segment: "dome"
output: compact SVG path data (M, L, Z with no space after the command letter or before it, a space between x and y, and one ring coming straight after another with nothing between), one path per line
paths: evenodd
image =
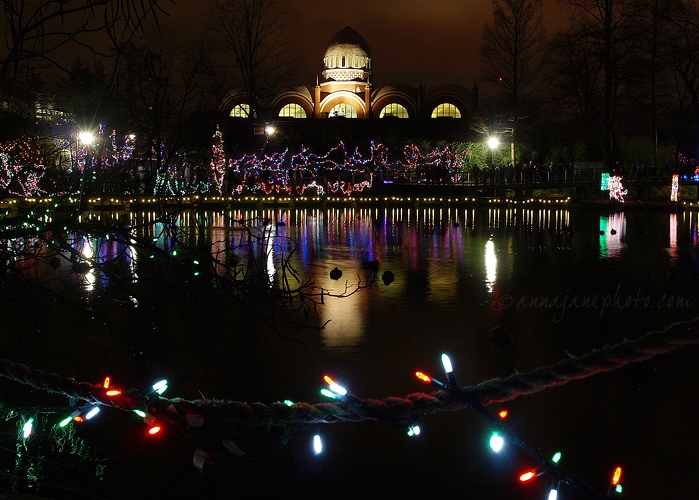
M322 74L327 79L338 81L367 80L371 72L371 51L369 46L362 36L353 29L347 26L335 35L330 41L323 60L325 69Z

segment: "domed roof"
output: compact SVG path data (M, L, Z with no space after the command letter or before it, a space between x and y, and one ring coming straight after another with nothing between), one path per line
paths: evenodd
M322 74L327 79L344 82L360 80L367 81L371 72L371 51L369 46L362 36L353 29L347 26L335 35L330 41L323 60L325 69Z
M371 50L367 42L359 33L348 25L332 37L328 44L328 48L325 54L326 57L336 55L354 56L355 55L367 57L371 57Z

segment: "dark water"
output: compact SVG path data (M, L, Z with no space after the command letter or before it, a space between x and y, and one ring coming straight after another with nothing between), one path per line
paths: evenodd
M366 210L302 210L257 214L286 224L270 229L272 236L288 236L298 243L291 260L299 274L336 293L367 279L366 261L378 262L378 276L390 269L396 280L387 286L379 279L371 287L344 299L326 298L319 315L327 325L321 332L285 332L301 343L271 334L246 338L228 317L219 330L204 320L154 317L161 331L149 344L150 372L170 379L169 396L270 402L281 400L324 402L318 391L327 372L361 398L381 398L431 390L412 375L418 369L442 378L441 353L449 353L461 386L533 369L699 315L699 252L697 246L698 213L569 211L557 209L376 209ZM267 497L336 498L546 498L552 481L544 475L523 486L516 478L533 463L512 445L495 455L487 445L491 430L484 418L470 411L441 413L421 419L422 435L409 439L404 429L380 422L321 425L325 451L316 457L311 449L312 432L297 432L283 449L249 464L205 466L203 475L191 466L192 453L201 443L174 433L146 443L132 431L109 463L104 488L89 489L100 496L148 494L157 498L188 496L206 498ZM699 493L694 453L699 437L695 418L699 409L697 346L688 346L648 361L524 397L490 409L509 409L508 423L520 438L546 455L562 452L561 465L604 495L615 466L623 466L624 498L695 498ZM103 342L77 332L75 339L91 346L91 353L73 351L77 373L65 373L65 364L54 363L65 375L101 377L100 363L119 367L124 350L113 337ZM279 256L291 248L287 239L271 239L270 275L278 277ZM80 284L86 301L104 285L89 277ZM218 215L211 214L213 238L237 238L224 231ZM562 485L558 498L583 498L580 494ZM148 446L170 458L159 463L149 457ZM341 280L331 280L328 273L337 266L343 273ZM135 282L139 280L137 261L133 268Z

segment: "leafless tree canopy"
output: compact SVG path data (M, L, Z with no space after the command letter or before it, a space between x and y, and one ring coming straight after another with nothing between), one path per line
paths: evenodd
M4 0L1 19L3 35L2 45L0 45L0 84L4 87L18 72L23 64L30 62L52 65L59 64L55 57L56 51L72 44L79 44L93 51L97 45L90 43L86 37L106 33L113 43L128 37L132 33L139 31L148 18L157 21L158 15L165 13L162 6L173 0Z
M519 117L518 110L522 99L538 90L536 82L541 80L540 70L543 62L546 40L543 24L543 0L493 0L493 23L485 26L480 49L484 78L499 85L503 93L509 94L510 110L512 114L511 143L511 151L512 161L515 161L515 148L517 124Z
M222 48L230 53L233 65L236 69L239 83L246 92L251 109L255 109L258 100L277 90L288 81L292 73L292 64L288 57L288 50L285 35L283 17L284 13L279 10L276 0L215 0L209 17L211 28L218 34Z

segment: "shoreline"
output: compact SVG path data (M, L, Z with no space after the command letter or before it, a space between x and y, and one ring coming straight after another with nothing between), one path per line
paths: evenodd
M0 208L10 212L41 209L96 211L172 210L186 209L218 210L226 207L230 208L265 209L307 207L322 208L331 207L335 208L392 207L437 207L444 208L465 206L475 208L502 207L523 208L544 206L562 208L622 211L678 211L699 209L699 201L677 202L658 200L628 200L623 203L608 199L573 198L567 197L532 197L526 198L471 196L401 196L367 191L350 195L319 196L257 195L215 196L211 195L157 196L152 195L96 196L87 196L81 200L79 196L19 198L0 199Z

